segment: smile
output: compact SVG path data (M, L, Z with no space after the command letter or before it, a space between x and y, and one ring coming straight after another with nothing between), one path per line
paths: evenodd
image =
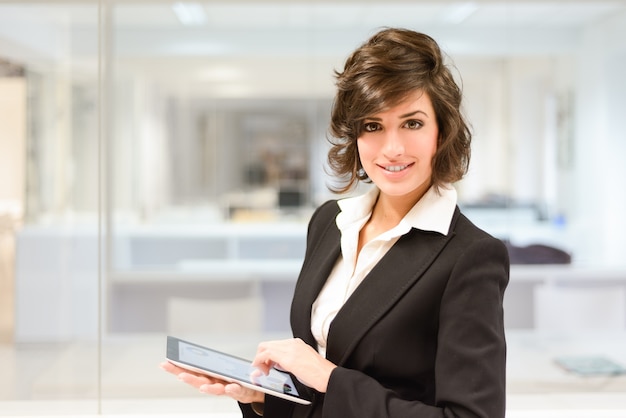
M403 165L395 165L383 167L382 168L390 172L399 172L407 168L413 164L407 164Z

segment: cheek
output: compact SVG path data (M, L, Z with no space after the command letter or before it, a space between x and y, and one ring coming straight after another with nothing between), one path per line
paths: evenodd
M372 153L371 144L367 141L359 138L358 140L357 138L357 151L359 156L361 160L366 159Z
M431 160L435 154L437 149L435 145L430 143L416 141L409 147L405 149L406 154L411 155L423 162Z
M424 141L421 145L421 154L424 155L429 156L431 160L434 156L437 150L438 146L438 137L434 136L427 141Z
M430 156L431 161L434 157L437 151L437 143L435 142L431 148L429 153L430 155Z

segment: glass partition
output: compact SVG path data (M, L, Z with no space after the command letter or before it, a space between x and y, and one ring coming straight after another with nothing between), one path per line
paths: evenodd
M98 259L99 164L98 3L55 3L0 2L0 149L2 172L0 183L0 207L2 247L0 257L2 282L1 318L10 318L0 340L0 355L3 367L0 379L0 415L97 413L99 406L100 374L99 319L100 296Z
M383 26L402 26L428 33L440 42L465 92L465 110L473 126L473 153L469 175L457 185L461 208L471 220L508 244L513 263L505 304L509 351L509 389L511 410L543 409L555 393L568 401L555 401L559 408L572 407L571 395L605 396L626 391L623 378L608 378L596 387L555 367L554 359L562 355L596 354L626 364L626 266L623 259L626 201L623 191L626 169L619 159L626 146L620 123L626 108L626 6L619 2L382 2L378 3L100 1L0 2L0 252L0 359L9 368L0 375L0 415L190 413L237 417L237 407L226 400L202 397L159 370L166 334L186 337L250 357L260 339L289 336L288 307L304 251L307 222L316 205L335 197L326 187L332 180L325 172L326 136L334 89L333 73L355 47Z

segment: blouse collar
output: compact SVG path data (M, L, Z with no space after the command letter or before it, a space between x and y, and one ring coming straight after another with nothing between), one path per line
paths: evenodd
M405 233L412 228L427 231L437 232L443 235L447 235L457 202L457 192L451 184L445 184L439 188L439 194L433 185L405 216L394 230L400 229ZM374 205L379 195L379 189L374 186L364 194L354 197L345 198L337 201L341 211L337 217L336 222L339 229L343 230L356 223L364 224L370 216Z

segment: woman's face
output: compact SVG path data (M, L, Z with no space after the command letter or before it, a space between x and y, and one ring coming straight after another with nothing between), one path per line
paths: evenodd
M431 184L432 160L437 148L437 142L439 133L435 114L429 95L417 90L405 100L389 110L367 117L364 122L357 144L361 163L364 170L383 195L395 198L405 198L415 202L427 191Z

